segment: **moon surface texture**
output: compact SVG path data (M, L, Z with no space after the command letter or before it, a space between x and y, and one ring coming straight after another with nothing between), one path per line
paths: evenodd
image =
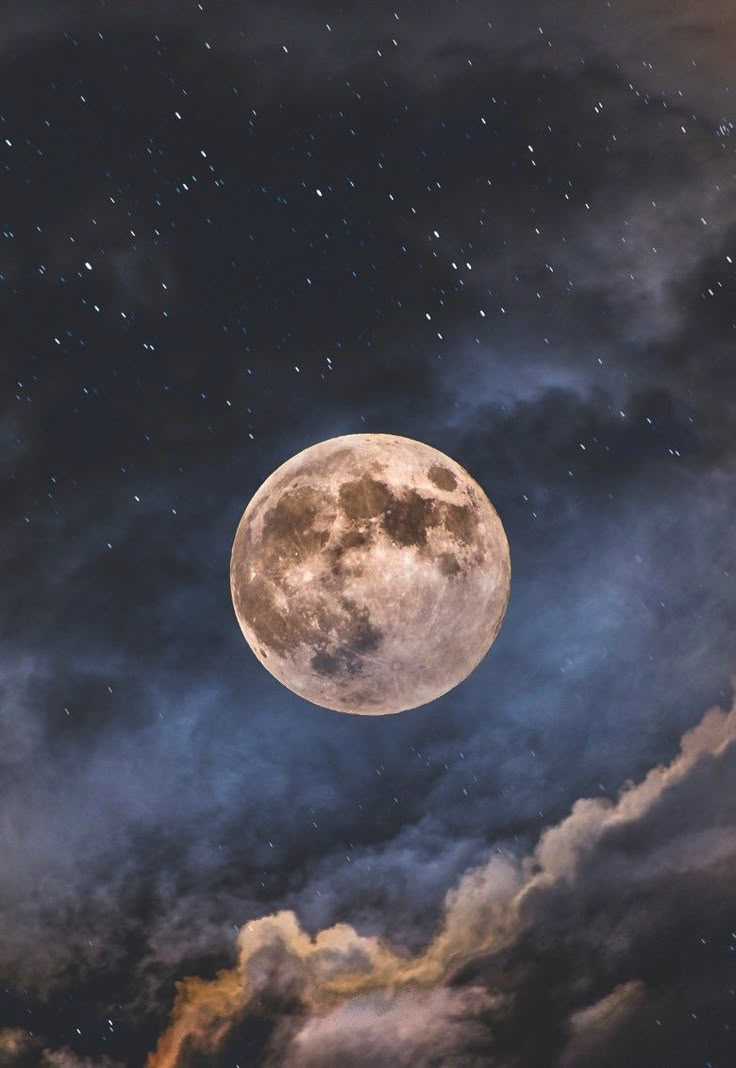
M354 434L322 441L292 457L267 478L248 504L237 529L231 556L231 590L236 616L248 644L264 667L291 691L318 705L342 712L374 715L395 713L427 703L452 689L473 671L493 643L505 614L510 588L510 551L501 521L483 490L459 464L423 442L386 434Z

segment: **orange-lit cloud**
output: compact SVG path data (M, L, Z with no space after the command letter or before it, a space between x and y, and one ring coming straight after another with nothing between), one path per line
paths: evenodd
M148 1060L148 1068L176 1068L186 1046L214 1052L231 1029L265 993L295 995L304 1011L299 1023L277 1028L280 1064L318 1064L321 1045L345 1052L341 1026L361 1030L370 1049L393 1032L398 1045L423 1029L419 1024L436 998L450 1005L456 993L446 985L448 979L471 960L511 947L534 921L536 907L545 894L574 884L607 835L647 818L707 760L718 760L736 745L736 706L728 712L713 709L682 740L679 754L669 765L653 768L640 784L625 786L615 803L604 799L578 800L567 818L543 834L534 853L518 862L498 857L468 872L446 897L443 921L435 937L419 955L405 955L375 937L365 937L344 923L310 936L302 928L293 912L285 911L247 923L238 934L238 963L209 982L192 977L179 983L171 1023ZM610 1019L641 990L638 986L623 986L572 1019L571 1031L578 1036ZM720 835L709 846L711 858L736 857L733 837ZM680 844L677 865L687 865L689 844ZM474 997L489 1007L487 992L475 992ZM419 1046L414 1063L422 1063ZM692 864L708 860L701 854ZM494 1007L502 1011L503 998Z

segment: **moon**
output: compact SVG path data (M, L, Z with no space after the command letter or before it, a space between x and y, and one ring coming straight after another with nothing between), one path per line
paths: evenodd
M234 610L245 639L261 664L288 689L316 705L341 712L369 715L396 713L428 703L455 687L473 671L491 647L504 618L510 591L510 552L503 525L482 487L457 462L427 444L400 436L372 433L347 435L320 442L293 456L269 476L250 500L239 523L232 548L230 578Z

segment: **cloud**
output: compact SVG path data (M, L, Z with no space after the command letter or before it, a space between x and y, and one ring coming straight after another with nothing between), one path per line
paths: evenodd
M209 44L216 50L259 58L258 85L299 77L317 69L340 73L350 68L368 67L432 89L470 58L477 65L504 59L523 71L547 66L568 74L599 58L616 63L645 92L664 92L677 101L683 95L717 115L729 112L730 42L736 32L736 20L730 0L711 0L696 10L683 4L673 8L656 0L629 0L600 12L583 0L562 0L554 6L535 0L522 9L511 0L468 0L460 8L454 3L436 4L430 20L419 9L398 11L392 0L376 0L368 28L359 12L327 0L306 9L295 0L279 0L266 11L258 5L225 0L208 16ZM6 48L35 43L61 25L81 31L93 16L100 26L101 14L95 0L61 0L52 8L40 1L10 0L2 36ZM120 0L108 0L104 11L105 26L177 25L191 31L202 23L201 12L187 13L173 0L159 0L143 5ZM212 55L198 42L197 54L204 70Z
M693 711L718 698L732 646L733 399L730 162L713 71L729 80L734 12L724 2L666 14L654 0L608 8L577 2L438 4L432 18L377 1L369 23L338 5L222 3L215 14L173 2L57 4L10 4L2 43L24 57L6 69L17 146L40 129L47 163L63 157L69 181L48 191L42 236L6 242L9 360L15 352L19 390L0 419L17 509L1 540L9 618L0 710L0 966L8 983L43 994L54 984L122 968L120 996L147 1012L174 975L209 974L228 961L234 920L270 913L239 941L241 969L212 984L184 984L194 1003L181 1011L182 1053L200 1041L215 1052L259 1011L276 1024L283 1050L301 1031L339 1046L355 1000L372 1038L379 1012L397 1035L392 998L416 1021L453 1003L455 968L478 969L492 1054L528 1048L519 1005L561 1049L571 1015L640 980L639 946L684 905L668 898L670 883L701 901L700 867L732 870L725 814L692 768L629 819L605 798L570 804L668 761ZM350 723L302 706L251 671L222 582L230 536L248 495L279 461L320 437L364 428L364 420L445 446L486 483L512 534L516 581L509 615L493 656L457 693L392 725ZM48 133L50 70L76 99L80 82L104 86ZM33 235L26 167L16 168L5 214ZM564 975L540 995L541 975L563 969L554 951L579 954L580 990ZM140 151L154 124L166 134L152 161ZM504 960L511 961L513 997L496 1001ZM148 239L165 216L171 232L163 244ZM108 169L125 193L99 184ZM641 1003L657 995L648 973ZM163 61L173 96L160 91ZM673 812L682 793L693 811Z
M42 1056L42 1068L79 1068L122 1068L119 1064L105 1057L101 1059L95 1058L80 1057L69 1050L62 1049L53 1051L44 1049Z
M18 1063L22 1055L32 1042L27 1032L19 1028L7 1028L0 1031L0 1067L5 1068Z
M359 995L320 1016L309 1017L288 1036L281 1034L273 1041L277 1051L271 1062L287 1068L323 1068L327 1065L349 1065L353 1068L373 1068L377 1065L390 1065L394 1068L431 1068L439 1064L452 1068L490 1068L491 1064L483 1050L487 1043L482 1016L498 1010L500 998L494 999L483 987L468 987L456 990L440 987L427 991L400 991L394 995L382 993Z
M591 1062L601 1044L606 1042L607 1038L624 1024L626 1019L645 995L645 986L638 980L633 980L622 984L595 1003L572 1014L569 1020L570 1041L561 1058L561 1068L574 1068Z
M444 918L436 935L419 955L403 954L376 937L365 937L345 923L308 935L292 912L282 912L245 924L238 937L238 964L209 981L192 978L180 982L171 1024L148 1061L148 1068L179 1068L198 1046L214 1056L225 1038L251 1011L262 1012L265 997L277 1022L274 1042L287 1063L330 1066L362 1039L385 1062L415 1048L418 1064L423 1064L422 1019L434 1009L459 1021L449 1032L448 1064L466 1036L469 1050L483 1032L484 1048L494 1054L493 1018L508 1027L534 967L546 954L541 948L550 937L560 946L576 942L582 973L548 995L560 1003L557 1038L562 1052L565 1027L572 1036L568 1058L618 1022L629 1005L644 994L641 980L634 975L591 1003L584 998L624 968L643 965L635 946L647 936L643 926L663 923L663 914L649 896L663 880L693 875L706 883L724 866L734 876L736 804L730 803L717 816L702 805L703 785L714 775L726 776L736 763L736 704L729 712L713 709L682 738L679 754L669 764L653 768L640 783L626 785L616 800L580 799L565 820L545 831L533 853L520 861L500 857L467 872L445 900ZM503 991L500 960L510 961L525 946L517 990ZM596 925L614 923L619 927L598 944L599 962L591 966L581 948L597 943ZM622 916L619 903L636 887L641 903Z
M0 1031L0 1068L123 1068L118 1064L107 1057L97 1058L80 1057L67 1048L55 1049L46 1048L40 1040L20 1028L7 1028Z

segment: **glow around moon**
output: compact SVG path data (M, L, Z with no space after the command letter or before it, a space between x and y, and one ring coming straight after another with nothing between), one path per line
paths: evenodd
M453 688L473 671L493 643L506 611L510 587L510 553L502 523L483 490L458 463L424 443L386 434L355 434L320 442L289 459L264 482L247 506L237 530L231 554L231 591L237 620L254 654L273 676L299 696L329 709L358 714L388 714L425 704Z

